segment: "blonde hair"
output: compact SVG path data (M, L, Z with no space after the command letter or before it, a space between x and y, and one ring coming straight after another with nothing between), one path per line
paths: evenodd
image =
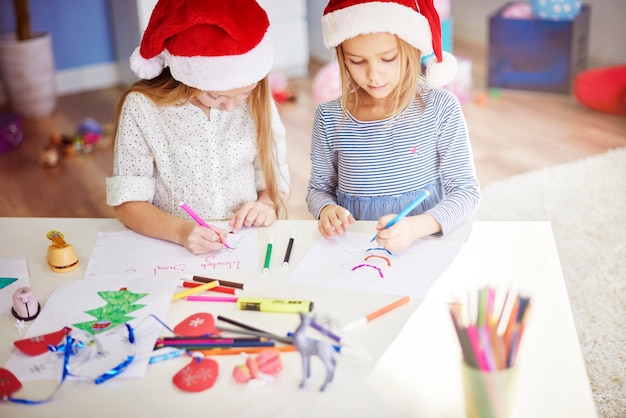
M287 210L284 196L279 191L276 171L274 169L278 164L273 138L271 104L272 96L267 76L259 81L249 96L248 101L257 130L257 145L261 169L265 180L266 190L269 197L276 207L278 219L287 219ZM165 68L161 74L155 78L150 80L143 79L136 82L127 89L118 102L115 113L115 120L118 122L125 99L130 93L135 92L143 94L153 101L158 106L180 106L192 101L200 94L201 90L183 84L172 77L169 68ZM117 133L118 124L116 123L113 134L114 141Z
M415 97L421 98L417 87L422 74L421 71L421 54L420 50L412 46L397 36L396 36L400 66L399 82L391 93L386 99L392 104L390 116L396 115L402 110L406 108ZM347 109L354 109L358 107L358 96L356 92L360 87L352 82L349 72L345 64L345 57L343 53L342 45L341 44L336 47L336 52L340 70L342 97L344 113Z

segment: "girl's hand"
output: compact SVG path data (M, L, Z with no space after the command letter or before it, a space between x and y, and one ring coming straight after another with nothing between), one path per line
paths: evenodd
M376 242L384 248L394 253L404 251L414 240L411 229L411 226L407 218L401 219L389 228L385 229L386 225L396 216L393 214L383 216L379 219L376 227L377 233Z
M193 221L189 221L184 224L182 232L181 243L190 253L197 255L204 254L222 249L227 239L228 232L225 230L216 226L211 225L212 230L200 225Z
M395 217L394 213L380 217L376 226L377 234L376 241L381 246L392 252L402 252L415 240L423 237L441 232L441 227L429 213L417 215L403 218L390 227L385 229L386 225Z
M332 204L324 207L320 213L320 218L318 222L318 230L323 237L327 239L336 234L341 235L346 231L347 226L354 223L355 219L349 211L338 205L332 205Z
M248 202L243 205L229 222L229 224L232 228L232 233L237 233L242 226L250 227L253 226L258 227L271 225L277 218L276 211L267 204L260 201L256 201L254 202Z

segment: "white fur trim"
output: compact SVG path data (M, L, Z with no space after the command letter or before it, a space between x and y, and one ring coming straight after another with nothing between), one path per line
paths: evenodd
M432 36L428 19L414 10L396 3L384 2L368 2L351 6L326 14L321 18L324 43L325 47L330 49L337 46L347 39L365 34L386 32L394 34L421 51L424 56L433 52L432 41Z
M445 51L442 51L442 62L436 62L436 58L434 55L426 64L425 77L428 85L434 88L442 87L448 84L455 79L457 72L457 60L453 55Z
M143 79L152 79L158 76L164 68L165 60L162 54L156 56L149 59L144 58L140 53L140 47L137 47L132 54L129 60L132 71L139 77Z
M241 55L208 57L204 56L185 57L172 55L169 51L165 50L165 60L174 78L187 85L205 91L224 91L244 87L256 83L269 73L273 64L274 56L273 44L268 30L262 40L251 50Z

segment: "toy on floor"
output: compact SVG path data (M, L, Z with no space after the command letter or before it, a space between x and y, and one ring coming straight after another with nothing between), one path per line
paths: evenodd
M608 67L598 68L587 70L578 74L574 81L572 89L575 96L580 103L590 109L601 112L617 115L626 115L626 65L617 65Z
M271 72L268 77L269 77L269 82L272 95L275 101L279 103L282 103L296 100L296 96L288 87L288 80L284 73L276 72Z
M341 96L341 82L339 66L336 60L333 60L320 68L315 75L312 82L312 90L314 99L316 105L325 102L333 100Z
M24 137L23 126L23 117L15 113L10 113L0 112L0 155L16 147L22 142Z
M539 18L542 19L558 21L568 20L572 20L577 17L581 10L583 1L577 0L531 0L531 4L534 15Z
M306 330L311 324L311 317L304 313L300 313L301 322L292 335L293 343L300 354L302 358L303 374L302 379L300 384L300 388L304 388L310 375L310 361L312 356L316 356L320 358L326 369L326 377L324 382L319 391L324 391L333 380L336 364L335 356L336 352L334 345L329 342L311 338L305 335Z
M91 153L96 146L104 142L103 139L111 130L109 127L105 128L93 119L86 117L78 126L76 132L73 136L57 133L51 134L49 138L49 144L45 147L40 159L42 166L47 168L56 166L59 162L61 156L71 156Z

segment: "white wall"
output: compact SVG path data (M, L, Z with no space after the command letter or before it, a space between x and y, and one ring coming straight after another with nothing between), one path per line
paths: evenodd
M590 6L591 16L589 47L589 66L593 67L626 63L626 0L584 0L583 3ZM486 44L488 43L488 20L490 15L503 6L511 2L506 0L450 0L454 26L453 32L455 37L463 37L469 41Z

